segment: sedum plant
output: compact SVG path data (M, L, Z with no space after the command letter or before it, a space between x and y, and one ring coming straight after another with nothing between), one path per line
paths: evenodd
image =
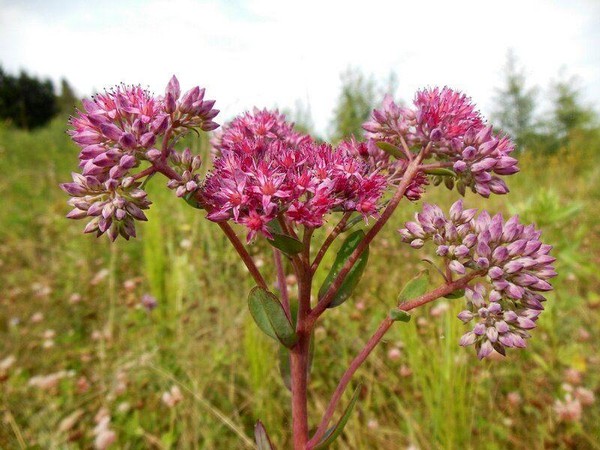
M219 112L198 86L182 94L175 76L168 83L164 96L154 96L139 87L120 86L83 102L83 108L71 120L71 137L80 147L80 173L73 173L73 181L60 186L71 196L69 218L87 220L84 232L128 239L136 235L135 222L147 220L144 211L152 205L144 189L145 182L156 173L166 177L166 186L220 227L234 247L257 285L248 295L249 311L260 329L278 342L285 380L291 392L292 436L294 450L325 448L340 435L357 399L356 393L340 418L332 425L335 410L352 377L394 323L410 321L410 311L442 297L464 299L465 309L457 316L468 327L459 345L474 347L480 360L495 352L504 355L507 348L524 348L543 308L544 293L552 288L548 281L555 273L549 245L540 242L540 232L532 225L521 224L517 216L508 219L466 207L460 199L446 211L429 203L399 233L398 239L416 249L429 245L437 257L436 265L444 281L432 290L422 274L407 282L399 296L399 300L347 368L319 421L310 423L307 412L312 332L327 310L347 302L367 266L370 245L402 201L419 202L428 185L442 185L464 196L467 190L484 197L508 193L504 177L518 172L512 141L488 125L467 96L447 88L419 90L411 107L398 106L389 95L364 126L365 140L350 139L333 146L298 132L277 112L257 109L244 113L220 128L213 120ZM247 243L264 238L272 245L278 288L274 293L231 225L245 227ZM197 173L203 161L188 149L177 149L177 140L187 132L213 131L213 162L205 178ZM332 242L344 239L322 286L314 286L313 278ZM298 298L289 298L285 280L287 267L293 269L298 281ZM254 431L259 449L275 449L260 421ZM337 223L322 242L314 242L313 231L331 221Z

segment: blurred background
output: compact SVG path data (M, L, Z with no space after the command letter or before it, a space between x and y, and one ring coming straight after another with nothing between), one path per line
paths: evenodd
M81 234L82 224L66 220L66 195L57 188L77 166L77 149L65 133L68 119L82 98L119 83L141 84L159 95L173 73L185 89L198 84L218 103L220 124L254 106L281 109L302 129L332 142L362 134L360 126L387 93L408 104L419 87L447 85L468 94L491 122L517 140L521 172L507 180L512 193L485 201L467 193L466 204L520 216L543 229L544 241L554 245L559 275L528 351L511 352L501 360L479 362L471 350L457 346L464 327L456 317L461 301L439 301L417 313L409 325L395 327L355 378L363 381L360 401L336 449L600 449L600 357L597 344L600 338L600 212L600 3L596 1L414 2L285 2L272 0L78 1L0 0L0 400L0 449L63 449L110 448L253 449L252 426L260 417L280 448L289 448L289 394L279 376L274 343L261 334L246 310L246 296L253 283L217 228L155 181L149 187L153 205L136 241L114 243ZM316 422L345 367L396 300L399 288L419 269L427 252L403 247L395 230L421 206L405 203L371 249L371 263L352 301L331 311L316 332L317 352L311 379L310 415ZM260 240L250 247L268 278L275 281L269 246ZM185 143L210 163L208 136L189 136ZM430 186L425 201L449 205L458 194ZM334 252L329 252L324 267L333 262ZM327 274L317 271L317 283Z

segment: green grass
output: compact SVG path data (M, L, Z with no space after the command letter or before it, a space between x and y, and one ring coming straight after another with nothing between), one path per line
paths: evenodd
M3 415L0 424L0 448L87 449L93 444L94 415L103 407L108 409L120 448L251 449L254 421L261 419L280 449L289 448L289 393L279 377L276 344L257 330L247 311L246 296L253 283L218 228L173 195L158 176L150 182L151 209L148 223L139 226L139 239L114 243L81 234L82 223L64 220L66 196L56 187L76 168L76 150L64 132L64 120L56 120L50 127L31 133L0 127L0 334L0 360L14 354L16 362L0 376ZM470 194L467 204L516 214L543 227L545 241L554 244L560 274L528 350L510 352L506 360L478 362L472 350L457 346L463 327L455 317L461 301L448 301L448 311L430 313L435 304L418 312L409 324L398 324L357 374L354 383L363 382L360 400L336 449L399 449L412 445L421 449L484 449L600 448L600 412L597 402L584 408L580 423L559 423L553 410L555 400L564 397L565 370L573 368L582 373L581 385L598 393L600 386L600 360L596 345L600 337L599 251L600 141L597 133L575 136L570 147L547 159L525 155L520 164L524 171L508 180L513 193L485 202ZM393 304L403 283L414 275L426 253L402 246L395 231L420 205L405 203L371 249L370 264L354 298L328 313L315 333L317 346L311 381L310 415L315 425L344 369ZM62 371L70 373L47 391L28 384L31 377ZM249 250L261 258L266 279L274 281L269 247L259 240ZM177 384L185 399L171 410L161 402L161 394ZM431 187L425 200L449 204L457 194ZM140 297L148 291L158 299L159 307L149 314L138 306ZM58 431L62 420L79 409L82 417L71 429ZM328 254L316 280L323 280L334 253ZM523 402L510 407L506 394L518 392ZM46 330L54 330L53 347L44 348ZM188 143L206 154L205 143L191 138ZM387 357L391 348L401 349L401 359ZM69 301L74 292L82 296L79 304ZM30 318L40 311L44 319L34 323ZM366 309L355 307L360 300Z

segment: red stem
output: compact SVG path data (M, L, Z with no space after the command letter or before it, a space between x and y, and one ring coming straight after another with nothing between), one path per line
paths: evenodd
M306 448L309 450L316 446L324 435L338 403L341 398L344 391L354 374L373 350L393 324L395 322L388 316L382 321L377 330L369 340L365 346L351 363L338 384L324 414L321 422L315 434L310 440ZM465 288L468 283L475 278L481 275L482 271L477 271L448 284L439 287L427 293L403 303L397 308L403 311L408 311L423 305L459 289Z
M248 270L259 287L268 290L268 287L264 279L255 264L254 261L231 227L226 221L216 222L223 231L245 264Z
M156 167L152 166L150 166L144 170L137 173L132 176L133 179L136 180L152 174L156 172L157 171Z
M309 265L306 261L306 255L310 252L309 244L305 244L304 258L297 258L295 266L298 278L298 304L297 333L299 338L298 343L290 350L292 401L292 419L294 450L305 450L309 438L308 429L307 396L309 354L310 344L310 331L307 332L304 325L310 310L310 304L312 277Z

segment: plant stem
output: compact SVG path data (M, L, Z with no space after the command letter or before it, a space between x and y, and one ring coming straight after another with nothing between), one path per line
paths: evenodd
M298 279L298 315L296 328L299 339L297 344L290 351L292 402L293 441L295 450L305 450L309 438L308 431L307 393L310 340L311 334L305 327L306 319L310 311L312 276L309 265L305 258L297 260L296 266ZM309 252L309 244L305 244L305 255Z
M144 170L137 173L132 176L134 180L137 180L146 176L154 174L157 170L155 166L150 166Z
M342 232L352 213L353 212L346 212L343 216L340 221L326 238L318 252L311 266L311 272L314 274L327 251L330 246L341 232Z
M379 219L367 233L355 250L350 256L325 294L312 311L307 321L307 327L310 330L318 318L325 310L342 284L346 276L363 252L389 219L403 197L406 190L419 170L419 166L423 155L427 149L423 149L410 163L407 168L401 182L389 203Z
M395 322L388 316L381 323L376 331L364 347L351 363L339 382L324 414L321 422L315 434L310 440L307 446L308 450L312 449L321 439L324 435L336 407L353 375L366 359L372 351ZM481 270L472 273L457 280L439 287L427 293L403 303L397 308L403 311L409 311L457 290L462 289L472 280L482 274Z
M305 450L309 438L308 431L307 392L307 377L308 355L310 334L299 335L299 340L297 344L290 352L291 376L292 400L292 409L293 441L295 450Z
M229 224L226 221L216 222L223 231L243 261L258 286L268 291L268 287L264 279L255 264L254 261Z

